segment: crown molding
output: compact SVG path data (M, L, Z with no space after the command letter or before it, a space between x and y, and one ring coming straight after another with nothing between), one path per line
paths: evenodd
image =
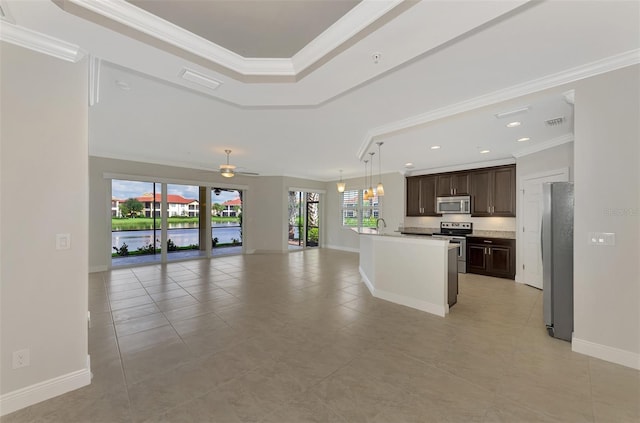
M294 56L290 58L247 58L203 38L125 1L118 2L111 0L65 0L65 1L136 30L156 39L213 62L241 75L248 76L283 76L294 77L318 61L404 1L400 0L379 1L375 0L363 0Z
M303 48L291 58L292 64L296 74L300 73L356 35L399 5L405 0L395 0L379 1L363 0L337 21Z
M640 48L626 52L537 79L451 105L374 128L369 131L357 152L357 158L361 160L377 137L386 136L444 118L494 104L559 86L576 81L640 63Z
M537 143L527 148L512 154L514 158L520 158L532 154L545 150L559 146L566 143L573 142L574 140L574 134L566 134L559 137L554 138L543 142Z
M4 20L0 26L0 39L7 42L67 61L75 63L82 59L86 55L78 46L40 33L29 29L12 24Z
M416 176L449 172L461 171L465 170L476 169L514 164L515 160L512 158L503 158L494 160L453 165L434 168L426 169L414 169L404 172L404 176Z

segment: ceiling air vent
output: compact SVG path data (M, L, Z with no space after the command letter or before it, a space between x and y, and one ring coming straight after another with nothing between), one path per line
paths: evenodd
M548 126L558 126L563 124L565 120L566 119L562 116L563 117L558 117L550 119L545 121L545 124Z

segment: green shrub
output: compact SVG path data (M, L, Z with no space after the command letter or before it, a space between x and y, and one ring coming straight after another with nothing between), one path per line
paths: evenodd
M168 239L167 242L167 251L177 251L178 248L177 247L175 243L170 239Z
M129 256L128 245L125 243L124 242L120 248L118 248L114 246L113 248L118 256Z

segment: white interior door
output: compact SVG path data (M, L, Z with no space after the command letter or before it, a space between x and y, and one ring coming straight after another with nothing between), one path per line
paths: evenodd
M554 174L523 179L522 206L521 218L522 225L523 243L522 262L523 266L522 273L522 282L539 289L543 289L543 275L541 251L541 223L543 207L542 200L542 184L548 182L568 181L568 176L565 172Z

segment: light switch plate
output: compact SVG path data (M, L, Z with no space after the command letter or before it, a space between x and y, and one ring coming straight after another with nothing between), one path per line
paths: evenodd
M70 249L70 234L66 233L68 234L56 234L56 249L59 250L65 250Z

